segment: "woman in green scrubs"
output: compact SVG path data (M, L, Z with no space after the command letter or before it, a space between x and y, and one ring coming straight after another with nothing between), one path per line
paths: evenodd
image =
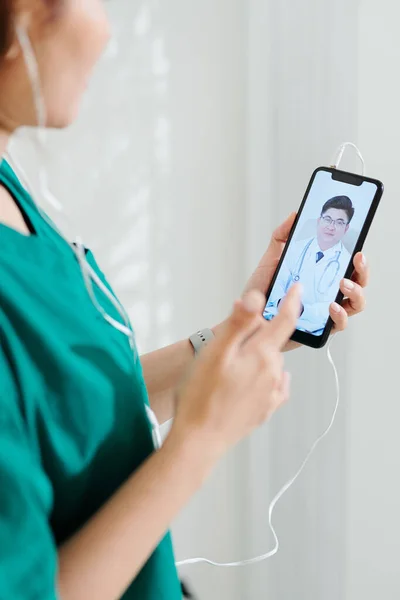
M282 351L286 349L300 309L300 289L293 288L274 323L267 323L260 317L267 288L293 221L293 215L277 230L247 289L251 291L235 304L231 317L213 329L215 337L193 366L193 346L186 340L139 359L125 336L106 321L90 299L74 249L50 226L5 159L1 158L0 175L0 600L117 600L179 600L182 595L168 529L172 520L201 485L223 453L271 415L289 395L288 375L283 370ZM101 0L0 0L0 157L4 156L10 136L19 127L38 123L19 30L27 34L37 61L49 127L64 128L74 120L91 72L108 38L108 25ZM363 310L368 268L362 255L356 256L354 281L343 308L333 305L330 312L338 330L345 329L348 316ZM175 416L174 425L162 449L155 453L146 407L149 400L160 422ZM113 302L96 288L97 301L112 319L121 320ZM110 289L90 250L85 257L103 283Z

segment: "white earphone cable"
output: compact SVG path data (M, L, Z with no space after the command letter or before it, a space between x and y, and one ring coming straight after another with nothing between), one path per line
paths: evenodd
M332 168L338 169L344 154L345 150L350 147L354 149L357 155L360 160L362 167L362 175L365 176L366 172L365 162L363 157L359 149L354 143L350 142L345 142L341 144L336 152L335 157L333 161Z
M338 410L340 399L340 386L338 372L331 353L331 346L334 336L333 334L328 344L327 351L328 360L332 367L335 376L336 392L336 400L335 405L331 419L327 427L313 444L301 465L295 474L283 487L273 499L270 504L268 512L268 522L275 544L272 550L262 555L250 559L225 563L216 562L202 557L185 559L177 562L175 566L179 567L192 564L205 563L217 567L223 567L230 568L246 566L261 562L274 556L279 551L279 540L272 521L273 512L277 503L296 481L303 471L317 447L332 429ZM332 168L338 168L342 159L345 150L349 147L354 148L362 164L362 175L365 175L365 162L363 157L357 146L350 142L345 142L338 147Z
M274 527L272 519L275 506L282 497L292 486L299 477L303 471L317 447L332 429L338 410L340 399L340 387L338 374L336 366L332 357L330 347L334 337L333 335L327 347L327 355L334 372L336 388L336 400L334 410L328 426L313 444L299 468L291 479L283 486L270 503L268 513L268 523L274 539L275 545L269 552L256 557L244 560L225 563L216 562L202 557L183 560L176 563L177 567L193 564L204 563L217 567L223 567L230 568L246 566L261 562L274 556L279 551L279 540Z
M101 280L86 258L85 248L79 237L75 244L69 242L62 233L47 216L40 206L36 205L43 218L66 242L74 252L79 264L87 291L95 307L105 320L114 328L128 337L135 361L138 359L135 343L135 336L128 316L122 305ZM29 79L31 84L37 123L37 141L39 154L43 154L46 138L46 109L37 61L28 35L24 28L16 25L16 34L21 47ZM62 205L49 189L46 169L43 161L39 163L39 183L42 196L53 208L67 218ZM161 447L162 442L159 423L152 409L146 404L146 413L152 429L155 449ZM93 282L108 299L120 315L123 322L117 320L107 313L97 299L93 287ZM17 160L7 152L6 157L11 166L20 177L33 202L35 195L24 171Z

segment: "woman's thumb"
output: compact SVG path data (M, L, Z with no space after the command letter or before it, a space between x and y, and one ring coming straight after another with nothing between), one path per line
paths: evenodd
M240 344L243 342L259 328L261 323L260 319L265 305L265 298L263 294L256 290L252 290L245 295L243 299L237 301L234 306L233 312L228 322L228 326L226 330L226 334L225 343Z
M265 307L265 303L266 301L264 295L260 291L256 290L251 290L243 296L242 304L245 311L251 313L261 315Z

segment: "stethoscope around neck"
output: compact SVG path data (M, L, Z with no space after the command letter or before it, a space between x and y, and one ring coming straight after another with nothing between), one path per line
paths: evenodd
M326 294L335 281L340 269L340 261L341 251L337 250L335 253L335 257L330 260L325 267L323 272L319 279L318 285L316 291L322 295ZM310 247L314 240L314 238L307 242L298 260L295 271L289 277L286 287L286 294L292 283L298 283L301 279L301 274L304 264L305 258ZM331 280L324 290L322 288L321 282L323 282L329 272L332 274Z

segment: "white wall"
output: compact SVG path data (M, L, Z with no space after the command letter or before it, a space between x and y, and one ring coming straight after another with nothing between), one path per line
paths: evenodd
M334 2L269 2L253 0L250 27L250 53L249 206L248 253L250 266L263 247L264 231L283 218L297 204L305 185L305 177L317 164L328 163L335 145L347 139L356 141L365 155L369 174L385 181L386 192L366 247L373 275L368 292L368 311L352 323L348 332L334 342L333 352L339 368L342 389L340 414L334 429L300 479L277 508L275 519L282 543L280 554L268 564L250 568L248 572L251 599L268 590L269 597L284 600L293 598L367 600L378 597L392 599L400 597L399 571L400 487L397 478L399 463L397 384L397 309L399 290L397 271L397 209L399 159L398 155L400 86L397 75L400 56L398 29L400 10L398 3L389 0L379 3L369 0ZM290 355L288 362L295 377L292 403L275 418L272 425L254 436L250 445L249 505L253 507L253 532L248 543L254 552L268 549L265 513L270 498L299 462L329 416L334 395L333 379L324 354L307 351ZM346 158L344 167L359 169L356 161Z
M400 217L400 185L398 177L400 164L398 142L400 135L400 82L399 78L400 48L398 25L400 18L400 4L390 0L384 0L378 4L372 0L361 0L358 25L359 41L359 112L358 117L359 141L368 161L369 174L381 177L387 188L368 243L368 249L373 275L368 295L369 307L367 313L354 325L351 348L350 409L347 430L348 450L348 508L347 521L348 553L347 600L372 600L378 598L394 600L400 597L399 561L400 553L400 453L398 429L400 414L398 387L398 301L400 290L397 261L398 221Z

